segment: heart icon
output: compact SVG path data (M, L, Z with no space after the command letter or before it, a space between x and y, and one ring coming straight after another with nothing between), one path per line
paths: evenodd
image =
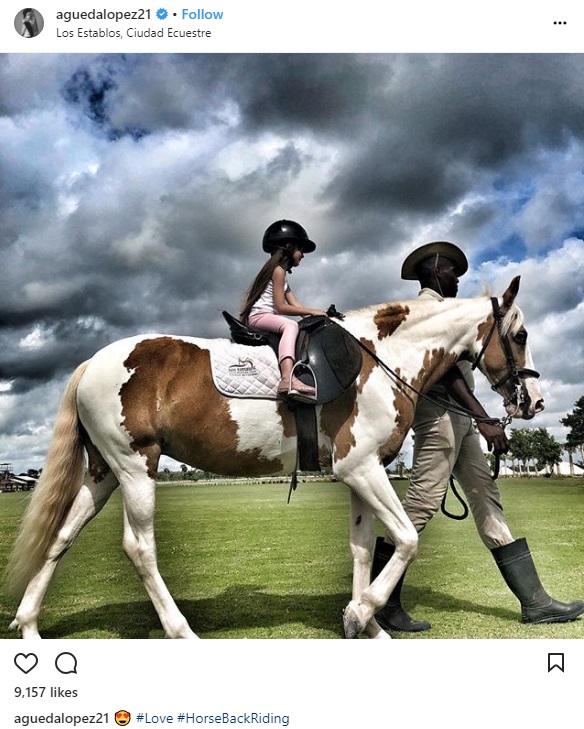
M38 657L33 653L26 654L22 653L15 654L14 661L15 665L24 673L27 674L35 668L38 663Z

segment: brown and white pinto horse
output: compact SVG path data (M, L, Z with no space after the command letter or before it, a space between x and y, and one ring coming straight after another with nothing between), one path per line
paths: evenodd
M216 391L210 372L210 340L162 335L144 335L118 341L101 350L74 372L63 397L45 467L27 510L13 554L9 575L22 596L12 627L20 630L24 638L39 638L37 622L41 604L59 560L71 546L83 527L98 513L119 484L124 502L123 547L145 586L169 638L196 638L158 572L154 537L155 475L161 454L205 470L231 476L293 472L296 459L295 422L285 402L228 398ZM396 456L411 425L418 395L388 375L374 358L364 353L362 369L354 385L338 399L318 409L320 452L332 465L335 476L351 488L351 549L354 562L353 597L345 612L345 634L352 638L363 631L372 638L388 637L374 619L417 550L417 534L387 478L384 466ZM428 390L460 357L480 358L479 367L507 400L507 409L516 417L531 418L544 404L535 380L521 312L514 302L520 282L517 277L498 301L504 318L497 334L490 298L430 300L383 304L348 313L342 325L416 390ZM395 554L378 577L370 584L374 517L379 519L396 546ZM513 383L507 376L510 363L501 339L506 335L522 380Z

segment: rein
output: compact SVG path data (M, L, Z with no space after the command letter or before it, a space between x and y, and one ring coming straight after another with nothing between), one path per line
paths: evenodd
M432 397L422 392L410 384L401 377L373 352L370 348L355 337L359 345L381 368L387 375L403 386L427 401L437 405L452 413L469 417L477 422L482 422L490 424L505 426L511 421L511 416L507 416L503 419L480 416L475 415L472 411L460 405L440 397Z

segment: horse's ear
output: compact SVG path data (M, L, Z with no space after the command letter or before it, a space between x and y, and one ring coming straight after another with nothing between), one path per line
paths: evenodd
M508 288L504 293L502 297L504 306L507 310L511 307L515 299L519 289L520 280L520 276L515 276L511 282Z

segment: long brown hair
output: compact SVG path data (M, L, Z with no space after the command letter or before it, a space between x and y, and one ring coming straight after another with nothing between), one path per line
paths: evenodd
M240 319L246 324L250 313L253 306L262 294L270 281L276 268L280 265L287 270L289 270L292 262L292 255L295 249L293 244L287 243L285 249L280 248L276 249L268 260L261 269L245 294L244 302L240 314Z

